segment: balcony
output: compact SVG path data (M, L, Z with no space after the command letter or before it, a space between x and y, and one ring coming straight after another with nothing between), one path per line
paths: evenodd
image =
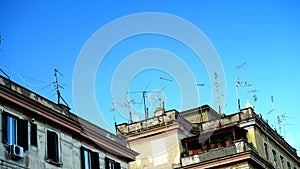
M252 150L257 152L255 148L245 140L243 139L239 139L241 140L237 140L233 141L231 145L229 146L218 148L212 149L208 151L204 151L198 152L198 154L191 155L186 157L182 157L181 160L182 166L185 166L203 162L223 157L240 153Z

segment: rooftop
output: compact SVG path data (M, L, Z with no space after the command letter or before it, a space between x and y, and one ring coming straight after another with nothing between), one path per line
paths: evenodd
M53 122L67 130L71 133L79 135L84 138L88 139L92 141L106 151L127 158L128 153L131 154L131 159L135 159L135 155L137 155L137 153L127 148L126 147L126 141L124 136L118 135L113 134L107 131L96 125L91 123L80 117L72 113L68 107L64 105L55 103L47 99L36 93L31 91L16 83L0 75L0 100L5 99L4 101L8 101L17 105L20 105L24 108L28 110L27 113L31 116L37 116L48 119ZM124 152L118 151L116 150L121 150Z

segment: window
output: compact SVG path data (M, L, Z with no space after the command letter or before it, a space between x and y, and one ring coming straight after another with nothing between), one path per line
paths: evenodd
M276 166L277 164L276 151L273 149L272 148L273 159L275 163Z
M28 121L23 119L19 119L19 118L8 113L4 111L2 113L2 127L3 131L2 136L3 140L2 140L4 144L12 145L13 144L23 147L24 150L28 150Z
M31 145L38 147L37 146L37 124L33 123L31 123L30 128L30 135Z
M268 146L267 143L264 143L264 148L267 161L269 158L268 150Z
M289 162L287 162L287 168L290 169L291 169L291 166Z
M82 167L80 168L85 169L99 169L99 154L97 152L93 152L90 150L86 148L82 147L81 148L81 163Z
M59 146L58 141L58 134L56 132L47 130L47 159L51 161L50 162L58 163L59 161L59 149L58 144Z
M284 168L284 158L281 154L280 156L280 159L282 168Z
M121 169L121 167L120 163L116 162L113 160L107 157L105 157L105 169Z

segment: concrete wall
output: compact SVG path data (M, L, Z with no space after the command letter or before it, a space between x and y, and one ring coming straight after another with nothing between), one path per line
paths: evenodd
M73 138L72 135L64 133L54 126L51 126L39 121L35 121L34 123L37 124L37 135L38 147L30 145L30 124L28 119L20 113L17 111L21 111L13 108L4 107L0 105L0 109L5 111L18 117L22 119L27 119L28 121L28 150L24 151L24 158L16 160L12 159L8 157L8 153L6 149L6 145L2 143L2 113L0 113L0 168L3 169L10 168L8 169L14 168L23 169L21 168L40 169L81 169L81 164L80 147L83 146L95 152L99 152L99 157L100 169L105 169L105 163L104 158L107 157L121 163L122 169L126 169L129 167L127 163L118 159L115 156L109 155L104 152L100 151L89 145L81 143L79 140ZM59 158L63 166L57 166L50 163L46 161L46 147L47 143L46 140L47 130L55 131L58 135L59 145Z
M197 108L196 108L189 110L184 111L180 113L185 119L192 123L199 123L208 121L214 119L220 119L220 115L212 109L211 108L207 106L208 107L202 107L201 109Z
M278 141L275 141L274 138L271 137L266 135L266 133L260 129L256 128L255 127L255 132L256 146L259 153L261 157L262 157L271 163L274 167L277 166L277 168L287 168L287 162L289 162L291 166L291 168L295 167L298 168L297 163L291 156L284 151L283 150L284 147L282 145L278 145ZM266 143L268 146L268 160L267 158L264 147L264 143ZM272 149L274 149L276 153L276 160L277 158L276 165L273 158ZM280 155L284 158L283 163L281 160Z
M130 163L130 168L133 169L145 168L146 169L158 169L156 168L163 169L172 169L174 165L180 164L180 141L178 138L178 134L174 132L175 133L164 133L143 139L139 139L135 141L129 142L129 145L131 149L137 152L139 152L139 156L136 157L136 161Z
M161 126L167 125L174 122L176 119L176 115L179 113L175 111L170 111L160 116L150 118L146 120L141 121L129 124L125 123L117 126L118 130L118 134L125 135L137 133L145 132L154 128L157 128Z

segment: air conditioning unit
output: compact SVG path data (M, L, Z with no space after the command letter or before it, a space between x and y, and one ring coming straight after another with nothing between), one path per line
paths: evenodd
M24 152L23 147L16 145L9 145L8 153L10 157L15 158L23 158L23 154Z

